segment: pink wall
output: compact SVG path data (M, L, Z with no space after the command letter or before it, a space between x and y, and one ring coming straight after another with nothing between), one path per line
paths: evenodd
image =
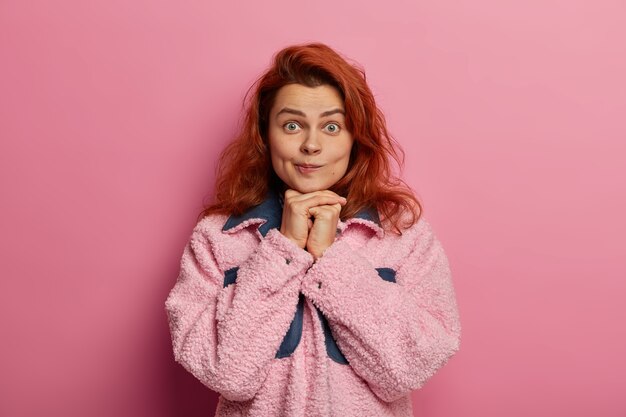
M477 0L388 3L320 0L306 5L291 1L275 1L270 10L260 2L77 1L1 1L0 6L0 178L1 184L0 415L10 417L41 416L133 416L211 416L217 398L173 361L163 302L177 275L179 258L205 196L211 191L215 158L234 132L243 94L277 49L291 43L320 40L362 63L393 133L406 150L405 178L423 200L427 215L448 252L455 279L464 330L460 353L414 397L416 417L626 416L626 362L626 269L624 237L626 233L626 124L626 6L623 1L539 0L512 2Z

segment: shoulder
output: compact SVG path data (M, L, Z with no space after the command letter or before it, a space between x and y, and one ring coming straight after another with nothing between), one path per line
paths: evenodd
M398 234L392 231L385 231L384 236L372 243L388 256L400 263L409 258L421 258L428 257L436 252L442 254L443 249L429 220L422 215L412 225L404 229ZM405 220L410 220L410 217L406 217Z
M415 223L407 229L404 233L408 235L413 240L417 242L420 241L427 241L431 240L435 238L435 234L432 226L429 220L425 218L422 214Z
M222 231L222 229L227 220L229 216L222 214L209 214L199 220L193 229L193 234L198 234L206 236L209 236Z
M411 270L420 271L430 271L435 270L440 272L445 275L450 275L450 268L448 258L443 246L430 222L422 216L407 232L406 234L412 248L405 265Z
M189 242L193 250L201 249L208 250L209 248L219 244L223 239L224 235L222 232L222 228L228 216L217 214L211 214L204 217L197 222L192 231Z
M193 230L190 240L190 244L194 251L201 251L210 253L220 267L225 270L237 265L247 258L250 254L259 244L259 240L255 228L249 227L243 227L236 230L224 231L224 226L229 218L229 215L219 214L209 214L197 222Z
M435 238L434 230L429 220L428 221L422 213L414 222L411 212L404 212L399 219L399 224L402 225L410 224L410 226L403 228L399 234L390 227L385 227L385 231L383 239L389 243L416 244L420 242L427 242Z

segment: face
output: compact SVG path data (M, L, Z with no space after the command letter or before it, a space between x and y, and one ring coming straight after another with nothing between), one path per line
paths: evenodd
M347 169L353 142L352 134L346 129L344 104L339 92L334 87L327 85L309 87L299 84L289 84L278 90L270 115L268 134L272 166L279 178L290 188L303 193L329 189L343 177Z

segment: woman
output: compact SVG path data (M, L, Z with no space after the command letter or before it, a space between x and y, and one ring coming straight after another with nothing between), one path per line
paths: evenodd
M226 149L220 160L215 203L205 209L183 253L180 275L166 302L175 359L208 387L221 393L216 416L412 416L411 391L422 386L459 348L460 326L447 257L427 222L420 217L421 206L408 188L391 174L389 156L399 161L384 120L365 81L365 74L322 43L288 47L277 53L272 66L257 82L240 136Z

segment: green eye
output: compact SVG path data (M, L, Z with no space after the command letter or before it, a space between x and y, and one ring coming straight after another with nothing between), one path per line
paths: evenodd
M337 133L340 129L339 125L335 123L329 123L326 127L327 131L330 133Z
M286 130L291 131L295 131L298 129L298 125L297 124L293 122L290 122L284 125L284 126Z

